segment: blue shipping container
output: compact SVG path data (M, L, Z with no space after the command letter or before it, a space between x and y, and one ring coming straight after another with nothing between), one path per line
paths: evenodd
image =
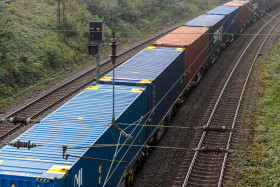
M258 6L262 15L266 14L265 13L265 11L267 11L269 7L269 1L267 0L259 0Z
M184 66L185 50L182 48L158 47L149 47L143 50L120 66L115 70L115 84L122 85L146 85L149 92L149 99L148 97L150 111L155 107L157 108L151 113L150 118L151 119L150 123L155 125L159 124L170 108L176 101L180 94L183 90L184 86ZM100 83L105 83L112 84L113 73L111 72L100 79ZM150 127L149 134L156 128Z
M239 18L238 13L239 15L239 11L238 7L222 6L220 6L208 12L207 13L207 14L214 15L222 15L226 16L226 22L225 26L226 30L225 29L226 35L225 33L223 41L227 41L229 38L231 36L238 31L239 23Z
M251 0L250 3L250 10L251 8L250 13L250 20L253 20L257 18L258 16L256 15L260 15L259 4L259 0Z
M223 39L223 33L225 33L226 29L226 19L224 15L212 15L204 14L190 21L185 24L186 26L195 27L208 27L209 29L209 50L210 56L218 50L221 44L225 42Z
M88 146L104 144L110 144L124 143L125 139L116 128L110 125L112 117L112 85L100 85L96 84L83 91L78 95L20 136L13 141L27 141L46 146L31 148L30 150L23 148L18 149L10 146L6 146L0 150L0 187L7 187L79 187L86 186L90 187L99 186L103 186L105 179L109 179L105 186L117 186L124 175L133 163L135 158L141 147L145 142L145 127L140 123L145 123L144 119L139 121L140 117L145 115L147 103L146 102L147 94L145 87L121 86L116 86L115 91L115 111L116 121L119 126L125 128L125 132L131 134L133 138L131 142L127 141L124 146L104 147L72 149L67 149L66 154L77 156L90 157L97 160L81 158L70 157L66 160L62 158L63 152L62 146L65 145L72 147L81 146ZM137 125L125 125L133 123Z

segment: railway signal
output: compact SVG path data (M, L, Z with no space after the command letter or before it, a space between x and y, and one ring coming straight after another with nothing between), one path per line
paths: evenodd
M93 42L100 42L104 40L104 23L102 22L90 22L90 41Z
M100 73L99 71L100 67L99 48L100 43L104 40L104 23L102 22L90 22L90 34L89 39L90 43L88 45L88 53L93 56L96 57L96 81L98 81L100 77Z

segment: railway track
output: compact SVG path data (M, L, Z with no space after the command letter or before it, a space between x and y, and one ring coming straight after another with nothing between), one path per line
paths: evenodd
M242 101L251 72L253 65L257 58L260 51L268 38L268 36L258 36L258 34L263 34L267 33L267 27L274 23L276 28L280 23L273 18L272 18L263 26L247 46L236 63L236 64L229 75L222 88L220 93L212 103L211 108L206 116L211 116L204 120L205 128L215 129L218 131L204 130L201 132L196 132L191 147L196 147L194 153L190 151L187 155L194 155L192 156L187 156L183 161L182 165L179 169L179 172L174 182L174 186L222 186L224 183L224 176L230 151L230 147L232 142L233 134L238 132L231 131L234 130L242 129L242 126L237 122L238 116ZM273 32L274 28L272 28L269 33ZM227 129L225 132L222 127ZM258 48L254 47L256 46L261 46ZM243 136L235 136L240 138ZM280 12L276 15L279 16Z
M14 112L4 118L10 118L15 116L30 117L31 119L35 119L40 120L47 111L50 111L55 109L61 105L66 101L74 96L95 81L96 81L96 72L95 66L82 74L67 82L62 85L30 103ZM127 49L121 50L116 61L116 67L122 63L130 58L149 45L167 33L175 29L181 25L181 23L167 29L144 40L140 43L132 45ZM1 124L0 129L0 139L3 140L12 134L19 129L25 125L23 124L17 124L13 125L9 124ZM111 63L111 59L107 58L101 62L100 68L101 76L107 73L112 69Z

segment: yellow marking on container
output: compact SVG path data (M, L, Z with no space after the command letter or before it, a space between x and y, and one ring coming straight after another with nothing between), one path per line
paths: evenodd
M100 86L91 86L86 89L96 90L99 90L100 88Z
M131 92L136 92L141 93L145 90L137 89L131 89Z
M99 184L101 184L101 181L102 177L100 175L99 180Z
M70 166L57 165L53 165L47 172L47 173L60 174L66 174L67 170L68 170L72 167Z
M14 183L13 185L12 183L11 187L15 187Z
M140 84L141 83L146 83L151 84L152 82L152 80L148 80L145 79L141 80Z
M154 46L150 46L145 49L154 49L156 47Z
M128 172L126 172L124 176L125 179L128 174Z
M131 73L137 74L140 72L133 72Z
M100 175L101 173L101 171L102 167L100 163L99 170Z
M31 158L27 158L28 160L32 160L37 161L41 159Z
M83 120L85 118L83 117L78 117L78 119Z
M139 136L139 143L141 143L141 138Z
M0 164L2 164L4 161L5 160L0 160Z
M36 178L36 180L39 180L39 178Z
M111 81L112 78L110 77L103 77L99 80L102 81Z
M184 51L184 48L178 48L175 50L180 51Z

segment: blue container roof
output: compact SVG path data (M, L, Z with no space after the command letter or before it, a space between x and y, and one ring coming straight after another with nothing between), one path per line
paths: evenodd
M125 82L129 80L130 83L150 83L158 77L164 69L168 67L184 50L183 48L158 47L151 46L143 50L120 66L115 70L115 81L123 81ZM101 81L112 81L113 73L111 72L101 79Z
M238 7L222 6L220 6L216 8L206 13L209 13L207 14L222 15L227 15L239 9L238 8Z
M223 15L214 15L204 14L186 23L185 25L189 26L206 27L211 27L213 26L223 19L224 19L225 16Z
M0 174L5 175L11 175L46 178L61 177L66 173L60 169L70 169L79 158L70 157L67 161L62 158L62 145L73 146L88 146L94 144L98 139L109 127L112 117L112 85L106 85L96 84L86 89L79 94L64 105L45 118L38 124L34 125L33 127L17 138L13 142L18 140L23 141L30 141L34 143L47 146L31 148L30 150L23 148L18 149L10 146L6 146L0 150ZM145 87L123 86L115 86L115 111L116 121L125 110L142 92L138 90L145 90ZM67 150L67 154L82 156L87 149L75 149Z

